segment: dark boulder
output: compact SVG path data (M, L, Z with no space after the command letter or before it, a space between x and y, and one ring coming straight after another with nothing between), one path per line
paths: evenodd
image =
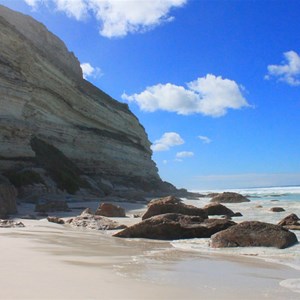
M231 217L235 215L235 213L231 210L225 206L219 203L210 203L203 207L203 209L207 214L208 215L223 215Z
M102 203L98 208L95 213L95 215L99 215L109 217L124 217L126 216L125 211L122 207L109 203Z
M217 195L211 199L211 202L228 203L237 203L246 202L250 202L250 200L244 196L240 194L232 192L224 192Z
M280 226L256 221L246 221L248 222L243 222L228 229L213 235L211 238L210 246L214 248L233 247L275 247L281 249L294 245L298 242L297 238L295 234Z
M194 216L198 216L204 219L207 218L207 213L202 209L191 205L187 205L181 202L181 200L171 196L171 197L162 198L155 201L149 204L148 210L146 211L142 217L143 220L147 219L156 215L164 214L169 213L173 213Z
M300 220L296 214L291 214L287 216L278 223L278 225L283 226L285 228L292 230L300 230Z
M115 237L132 238L143 238L165 240L169 240L193 238L207 238L215 233L228 228L237 223L224 219L205 219L199 216L193 216L171 213L154 216L134 225L129 227L114 235Z
M270 210L270 211L275 212L282 212L286 210L281 207L272 207Z
M48 216L47 218L48 222L50 222L62 225L65 224L64 220L58 217L54 216Z

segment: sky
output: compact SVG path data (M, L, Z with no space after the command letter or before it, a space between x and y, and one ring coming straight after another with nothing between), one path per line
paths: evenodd
M292 0L116 0L0 0L0 4L29 15L46 25L48 29L64 41L70 51L74 52L81 64L86 79L119 101L127 103L144 127L152 144L153 156L162 179L191 190L200 190L270 186L300 185L300 24L299 19L300 1Z

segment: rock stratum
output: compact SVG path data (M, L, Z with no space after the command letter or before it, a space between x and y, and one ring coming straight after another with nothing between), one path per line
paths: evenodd
M102 91L83 79L80 63L73 53L69 51L61 40L53 34L42 24L30 17L13 11L0 5L0 174L12 170L17 171L28 168L44 168L47 163L43 163L37 144L55 149L70 161L66 165L74 164L73 174L89 176L96 185L109 181L106 188L113 182L114 184L138 186L145 190L158 188L162 183L155 164L151 158L152 153L147 135L143 127L129 109L127 105L113 99Z

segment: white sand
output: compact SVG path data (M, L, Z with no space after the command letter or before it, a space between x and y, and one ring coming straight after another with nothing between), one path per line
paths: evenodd
M300 295L280 286L280 282L289 278L299 278L299 273L293 269L275 264L265 263L254 258L233 258L212 255L205 257L193 252L184 252L171 247L168 242L141 240L131 240L114 238L108 233L73 229L68 227L50 223L45 220L22 220L26 228L0 229L1 253L0 264L1 268L0 279L1 288L0 299L296 299ZM132 218L124 218L125 223L132 223L139 220ZM127 208L140 210L131 204L127 204Z

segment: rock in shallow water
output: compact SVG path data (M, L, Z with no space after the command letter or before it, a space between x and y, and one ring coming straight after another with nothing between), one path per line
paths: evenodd
M244 196L240 194L232 192L225 192L220 194L219 194L212 198L211 201L211 202L228 203L237 203L246 202L250 202L250 200Z
M287 229L294 230L300 230L300 220L296 214L290 214L279 222L278 225L282 226Z
M187 205L181 202L181 200L173 196L169 196L164 198L156 199L152 202L149 203L148 209L141 218L144 220L154 216L169 213L173 213L186 215L193 216L198 216L202 218L203 219L207 218L207 213L202 209L191 205Z
M223 205L219 203L209 203L211 204L207 204L203 209L207 214L208 215L223 215L231 217L236 215L235 214L231 209L230 209Z
M144 238L164 240L169 240L193 238L206 238L217 232L228 228L237 223L224 219L205 219L199 216L191 216L173 213L165 214L154 216L132 226L131 226L116 234L113 236L127 238Z
M275 247L281 249L286 248L295 244L299 242L295 234L280 226L262 222L254 221L247 221L243 222L221 232L214 234L211 238L210 246L213 248L234 247Z

